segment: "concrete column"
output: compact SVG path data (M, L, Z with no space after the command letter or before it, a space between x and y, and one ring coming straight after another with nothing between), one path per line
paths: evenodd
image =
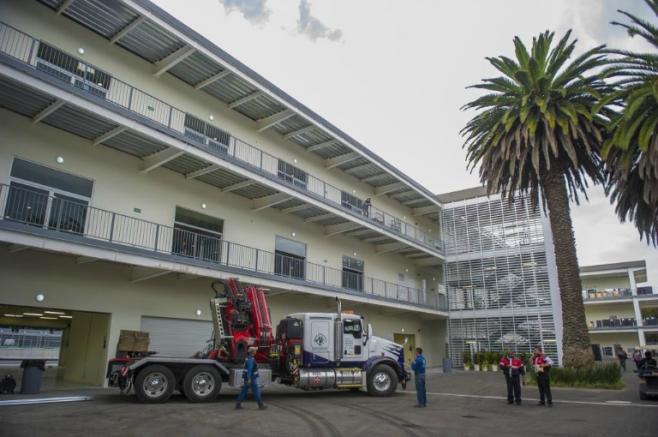
M637 298L633 298L633 304L636 322L638 327L642 327L643 325L641 311L639 303L639 301Z
M637 295L637 288L634 275L634 270L630 269L628 269L628 273L630 286L632 295L635 296Z
M638 336L639 344L640 347L646 347L646 342L644 330L640 329L638 332Z

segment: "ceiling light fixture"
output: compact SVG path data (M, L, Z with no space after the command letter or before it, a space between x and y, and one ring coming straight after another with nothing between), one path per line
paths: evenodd
M207 208L207 204L206 203L202 203L201 206L202 209L206 209Z
M202 315L202 310L200 309L196 309L195 314L198 317Z
M212 122L214 119L214 115L210 114L209 117L209 118Z
M81 47L80 46L77 50L78 54L80 55L84 55L85 53L85 49Z
M58 164L62 164L64 162L64 158L62 156L58 156L56 157L56 161Z
M4 314L5 317L10 317L17 318L24 317L23 315L15 314Z
M67 313L59 311L44 310L46 311L42 311L46 314L63 315Z
M40 319L47 320L57 320L57 318L55 317L41 316L43 317L39 317Z
M292 232L291 235L292 237L296 237L296 233L294 232Z
M43 302L45 299L45 295L42 293L37 293L35 296L35 300L38 302Z
M42 313L38 313L24 312L23 315L25 316L42 317L43 315Z
M59 318L67 319L71 319L74 318L70 315L60 315Z

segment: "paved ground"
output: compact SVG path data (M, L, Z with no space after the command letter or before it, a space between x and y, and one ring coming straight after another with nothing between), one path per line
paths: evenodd
M90 435L165 436L186 434L190 436L216 435L297 436L327 437L361 435L394 437L399 436L503 436L516 435L585 436L658 436L658 401L638 401L636 375L626 374L627 389L621 391L554 389L555 406L551 409L536 406L537 387L524 387L524 403L520 406L508 406L501 396L504 383L501 373L457 373L450 375L428 374L429 406L425 409L413 408L415 396L412 390L402 391L390 398L372 398L361 392L304 392L276 386L266 389L264 397L270 409L259 412L253 402L245 403L245 410L233 411L234 390L223 389L217 402L210 404L190 404L181 396L174 397L166 405L139 405L133 397L123 397L113 390L100 389L83 391L53 392L49 395L90 394L94 400L84 402L20 406L0 406L0 435Z

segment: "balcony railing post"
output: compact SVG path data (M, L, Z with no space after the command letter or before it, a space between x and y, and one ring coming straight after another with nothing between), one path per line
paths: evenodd
M255 262L254 271L257 272L258 272L258 265L259 249L256 249L255 252Z
M155 237L154 246L154 251L158 252L158 245L160 229L160 224L157 224L156 227Z
M227 242L226 259L226 265L229 266L230 264L230 251L231 243L229 242Z
M111 218L110 225L110 229L109 242L112 242L113 240L114 230L116 213L113 212Z

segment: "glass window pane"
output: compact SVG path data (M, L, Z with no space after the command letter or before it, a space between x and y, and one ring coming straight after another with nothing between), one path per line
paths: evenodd
M71 193L91 198L92 193L93 181L53 169L17 158L14 160L11 172L11 176L29 181Z

